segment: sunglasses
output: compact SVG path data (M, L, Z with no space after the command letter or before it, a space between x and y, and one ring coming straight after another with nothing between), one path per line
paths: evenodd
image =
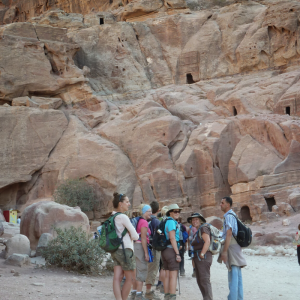
M180 213L180 210L174 210L171 212L176 213Z

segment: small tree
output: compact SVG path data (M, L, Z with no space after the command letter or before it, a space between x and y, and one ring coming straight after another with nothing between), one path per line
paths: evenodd
M95 274L103 271L101 267L102 262L106 259L106 253L99 247L99 240L95 239L90 240L91 235L89 235L80 228L76 228L72 226L71 228L63 230L59 228L55 228L57 235L57 237L50 241L46 248L41 251L44 258L45 258L47 266L52 266L61 267L68 270L85 273L93 273Z
M83 180L79 179L68 179L59 185L56 190L53 196L54 196L55 202L73 207L79 206L83 212L89 211L93 210L96 203L95 191L88 183Z

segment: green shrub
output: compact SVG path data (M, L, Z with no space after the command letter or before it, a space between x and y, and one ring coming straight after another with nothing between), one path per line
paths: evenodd
M54 198L57 203L64 204L73 207L79 206L82 211L89 211L93 210L96 202L95 192L93 188L86 182L82 180L78 179L69 179L60 184L57 188L54 194Z
M80 228L75 228L72 226L71 228L62 230L63 229L55 228L57 237L50 241L46 248L42 250L42 256L45 258L47 266L52 266L61 267L67 270L70 270L82 273L93 273L97 274L103 271L101 265L106 257L106 253L100 248L98 239L90 239L92 235L89 235Z

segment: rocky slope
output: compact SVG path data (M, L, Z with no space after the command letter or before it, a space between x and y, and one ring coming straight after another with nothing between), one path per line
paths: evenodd
M84 178L95 187L99 200L95 215L96 219L101 219L112 209L110 199L114 190L128 194L135 208L141 203L156 200L164 205L176 202L183 206L185 215L200 209L205 216L221 215L218 205L222 196L232 194L236 210L242 218L256 221L275 218L279 215L289 215L300 209L300 108L299 27L300 3L296 1L223 2L209 1L158 0L112 1L37 1L2 1L0 9L0 31L0 83L1 147L0 166L6 171L1 173L1 192L0 207L4 209L15 207L22 210L28 203L52 196L56 186L64 179L77 177Z

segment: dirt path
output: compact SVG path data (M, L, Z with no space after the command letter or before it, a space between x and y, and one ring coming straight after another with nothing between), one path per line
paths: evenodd
M112 277L92 277L79 275L59 270L50 270L36 269L32 266L24 268L5 266L3 258L0 261L0 300L30 299L34 300L47 299L53 300L60 299L85 300L113 300L112 285ZM247 256L248 266L243 270L244 286L244 300L299 300L299 288L300 268L297 263L297 257L275 257ZM214 260L211 272L214 300L223 300L227 299L228 290L227 283L227 271L224 265L220 265ZM192 272L191 261L186 259L186 271L187 277L180 277L181 295L176 298L181 300L198 300L202 298L195 279L191 277ZM19 272L21 276L15 277L11 272L11 268ZM44 286L36 286L32 284L44 284Z

